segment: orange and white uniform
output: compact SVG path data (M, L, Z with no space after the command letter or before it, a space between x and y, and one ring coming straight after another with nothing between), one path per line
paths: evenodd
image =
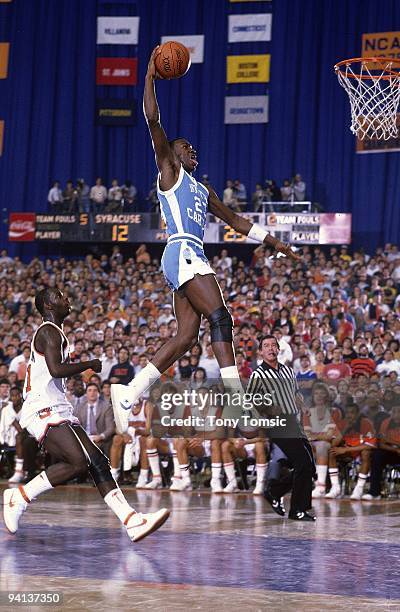
M361 445L365 445L374 448L377 446L377 439L373 425L368 418L361 416L354 425L350 427L345 418L342 422L340 427L345 445L349 447L356 447ZM358 451L352 452L352 457L357 457L359 453Z
M125 444L123 459L123 467L124 471L129 471L134 466L138 465L140 457L140 441L141 435L136 433L137 429L145 429L147 424L145 408L147 402L144 398L139 405L137 404L133 406L129 415L128 429L127 432L131 438L131 442ZM139 406L139 411L136 410Z
M31 353L26 374L23 393L24 401L21 411L20 424L22 428L26 428L30 434L34 436L38 442L42 442L49 427L68 422L79 424L79 420L73 415L73 407L66 397L66 380L52 377L48 368L44 354L38 351L35 346L35 341L38 331L46 325L52 325L60 334L60 347L62 364L68 362L70 353L68 340L60 327L49 321L44 321L33 336L31 344Z

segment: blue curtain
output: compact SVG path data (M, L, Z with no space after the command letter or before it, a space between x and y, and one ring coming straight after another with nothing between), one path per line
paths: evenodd
M91 0L15 0L7 4L0 4L0 41L10 41L11 47L8 78L0 81L0 118L6 121L4 149L0 162L0 207L20 211L45 210L47 192L52 180L84 177L90 185L99 174L108 184L115 175L122 181L130 177L145 197L155 176L154 157L141 110L142 89L148 55L163 34L205 34L205 64L194 64L185 78L171 82L159 82L157 88L163 123L170 137L185 135L197 147L200 159L199 174L207 173L212 183L220 193L227 177L241 178L251 193L257 181L273 178L279 182L298 171L304 176L310 198L321 203L327 211L351 212L357 242L369 246L388 241L398 242L400 227L399 153L356 155L354 138L348 128L350 118L349 103L333 72L333 65L337 60L360 55L362 33L397 30L400 23L400 3L396 0L362 0L276 0L272 2L230 3L224 0L153 0L106 2ZM272 43L227 44L227 14L232 13L273 11ZM224 95L264 94L267 90L270 96L270 120L268 125L224 125ZM226 54L270 53L272 57L270 84L226 85ZM139 46L96 46L96 18L101 15L140 15ZM138 56L138 87L98 87L95 83L96 56ZM137 100L138 115L135 127L103 127L95 124L95 98L110 96Z

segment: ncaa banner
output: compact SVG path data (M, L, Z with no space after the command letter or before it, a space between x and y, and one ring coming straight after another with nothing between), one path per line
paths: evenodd
M135 124L136 120L136 100L118 99L98 99L96 102L96 122L98 125L119 126L130 126Z
M8 237L9 241L33 241L35 238L35 231L36 217L35 213L9 213Z
M264 123L268 123L268 95L262 96L229 96L225 98L225 124L243 124Z
M270 41L271 37L272 13L263 13L261 14L249 14L229 15L228 32L228 43L259 41Z
M227 56L227 83L237 83L260 82L264 83L269 82L270 68L270 57L269 53L264 55L243 55Z
M399 30L394 32L366 33L362 34L362 57L389 57L399 59L400 57L400 34Z
M96 63L96 85L124 85L131 86L137 84L137 58L97 58Z
M174 40L181 43L187 47L190 53L191 61L193 63L203 63L204 59L204 35L184 35L180 36L173 35L169 36L162 36L161 40L161 44L171 40Z
M139 21L140 17L97 17L97 44L138 44Z

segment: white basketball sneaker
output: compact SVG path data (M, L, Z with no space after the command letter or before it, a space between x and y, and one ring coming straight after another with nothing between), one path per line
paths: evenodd
M156 512L144 514L138 513L133 513L129 518L126 524L126 528L128 535L133 542L137 542L153 532L162 526L168 518L170 514L169 510L163 508Z
M221 484L220 479L212 479L210 485L212 493L221 493L223 492L223 488Z
M256 485L252 493L254 495L263 495L263 485L261 484L256 484Z
M174 478L173 479L172 483L169 489L172 491L188 491L192 490L191 480L186 480Z
M340 485L333 485L330 490L325 496L325 498L331 499L338 498L341 494L341 490Z
M144 488L147 489L158 489L162 488L162 481L161 477L155 477L148 483L144 485Z
M324 487L317 485L312 492L312 498L314 499L324 497L326 492L325 487Z
M356 485L350 497L351 500L361 500L363 495L363 486L360 486Z
M9 532L14 534L18 529L18 524L20 519L28 504L23 498L18 488L6 489L3 493L3 516L5 525Z
M118 384L111 384L111 397L116 427L116 433L121 434L125 433L128 429L128 425L130 410L134 402L134 398L129 397L133 394L133 389L126 385Z
M381 496L382 495L374 496L369 493L365 494L363 494L361 499L366 501L370 501L381 500Z
M139 477L137 482L136 487L138 489L146 488L147 480L145 477Z
M24 472L20 470L16 470L12 477L7 481L11 484L17 484L21 483L24 479L25 474L24 473Z
M238 489L237 485L237 481L238 480L234 479L227 484L223 490L224 493L233 493L237 491Z

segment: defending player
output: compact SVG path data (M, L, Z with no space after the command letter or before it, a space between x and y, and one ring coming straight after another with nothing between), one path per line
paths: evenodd
M30 502L42 493L84 473L88 470L105 502L125 526L128 534L132 541L138 541L162 525L168 519L169 511L164 509L148 514L137 513L128 503L112 476L108 460L98 447L93 443L72 413L72 406L65 397L65 378L85 371L90 368L96 372L101 372L101 362L97 359L90 361L69 364L69 343L62 329L62 323L71 310L68 300L57 288L42 289L36 296L34 304L44 319L32 339L30 360L28 365L24 389L24 402L21 413L20 425L28 430L58 462L52 465L25 485L14 489L5 489L3 496L3 514L6 527L12 534L17 531L20 518Z
M201 316L205 316L210 323L212 347L220 368L221 376L227 391L243 393L233 349L232 319L223 300L218 283L204 253L203 240L207 211L211 212L240 233L265 244L296 260L300 259L289 247L267 233L265 229L234 213L220 201L214 190L210 186L206 187L192 176L198 164L196 151L184 137L169 142L160 121L160 114L155 92L155 80L158 76L154 61L158 50L157 46L151 55L146 76L143 103L144 112L152 140L158 172L157 190L161 209L169 237L162 258L162 267L167 283L173 291L174 308L178 326L177 334L162 346L153 359L128 386L112 385L111 392L117 431L122 434L127 430L128 415L127 411L140 395L178 359L197 342Z

